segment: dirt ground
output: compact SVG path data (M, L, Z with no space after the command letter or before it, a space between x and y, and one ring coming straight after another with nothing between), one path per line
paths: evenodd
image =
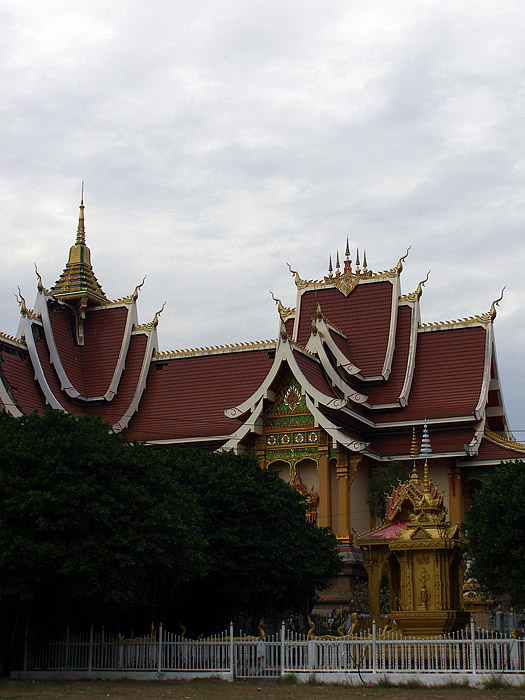
M301 700L353 700L359 698L376 700L525 700L525 686L510 688L467 688L463 687L431 688L374 687L315 684L299 684L271 681L237 681L233 683L217 680L171 681L52 681L48 680L28 681L1 679L0 684L0 700L99 700L106 697L112 700Z

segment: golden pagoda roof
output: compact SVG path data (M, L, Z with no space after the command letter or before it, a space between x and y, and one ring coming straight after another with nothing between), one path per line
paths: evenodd
M94 305L107 304L108 300L99 283L93 271L90 250L86 244L84 218L83 189L79 210L79 219L75 244L70 248L68 261L60 277L50 291L51 295L62 300L72 300L85 298Z

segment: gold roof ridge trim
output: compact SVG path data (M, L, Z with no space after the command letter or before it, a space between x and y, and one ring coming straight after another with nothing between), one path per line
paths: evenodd
M245 350L260 347L264 347L272 345L275 346L277 342L276 338L275 339L266 340L228 344L209 346L197 348L189 348L170 351L157 351L152 357L157 358L171 356L181 356L190 354L201 353L218 352L228 350ZM133 328L137 330L142 330L142 327L138 327Z
M519 442L512 437L503 438L489 429L488 427L485 427L484 432L485 437L498 444L516 449L521 451L525 451L525 444Z
M399 259L397 264L392 268L378 272L374 272L365 268L362 271L359 267L355 271L351 271L350 260L344 261L349 264L345 266L343 272L338 271L340 267L337 262L336 267L337 271L334 275L330 270L330 265L328 275L321 279L313 280L305 280L300 277L298 272L287 263L290 273L295 276L295 284L298 289L305 289L311 287L321 286L326 287L333 286L346 296L363 280L377 280L387 278L394 278L399 276L403 268L403 263L406 259L409 253L411 246L409 246L405 254Z
M420 324L419 328L427 328L447 326L462 324L470 324L479 323L487 325L493 322L497 314L496 308L503 297L506 286L504 286L499 297L493 301L489 310L489 311L480 314L454 320L436 322L432 322Z
M0 331L0 338L25 346L27 344L21 339L6 333Z

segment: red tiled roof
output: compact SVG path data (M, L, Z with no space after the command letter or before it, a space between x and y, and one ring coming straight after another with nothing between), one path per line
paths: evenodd
M474 460L478 461L485 460L516 460L525 459L525 451L521 450L516 450L506 446L497 444L483 437L481 443L478 453Z
M35 346L45 378L54 396L59 402L62 407L76 417L83 414L83 407L74 402L66 393L61 390L60 382L57 376L53 366L50 362L50 356L48 346L41 328L32 323L31 328L35 342Z
M23 414L28 414L36 410L42 414L45 407L45 399L37 383L34 379L34 371L27 351L23 348L14 348L10 345L0 340L0 370L8 387L11 389L16 406Z
M229 435L239 427L239 422L224 416L223 410L239 404L254 393L266 376L274 361L267 349L161 360L151 364L146 387L139 409L129 424L128 436L140 440L155 440Z
M473 439L475 432L473 428L451 426L428 426L433 454L452 452L464 452L465 446ZM375 431L368 434L368 440L370 444L368 450L382 456L405 456L410 454L412 435L412 428L408 426L390 433ZM417 428L416 433L417 445L421 444L422 428Z
M397 410L381 411L370 416L377 422L404 420L456 417L472 415L480 396L484 370L485 356L486 330L480 325L460 328L446 328L430 332L419 332L418 336L414 376L408 406L401 411Z
M80 360L78 351L79 349L74 340L75 328L75 320L73 314L68 307L59 304L48 299L47 303L49 318L53 336L62 365L73 387L82 395L86 396L82 369L82 365Z
M84 323L84 346L77 346L73 339L74 328L67 308L48 300L49 316L55 342L64 369L73 386L83 396L103 396L108 389L119 357L128 314L127 307L108 307L95 311L88 309Z
M138 383L148 339L146 334L132 335L126 359L126 365L120 381L117 394L111 402L105 401L97 405L89 404L86 405L85 412L92 415L100 415L103 420L113 425L122 418L129 406L135 393Z
M320 289L303 293L301 297L297 342L302 345L306 344L310 335L312 317L314 316L319 302L324 317L346 334L351 360L361 369L364 376L375 376L381 374L388 344L390 326L393 286L388 280L365 284L360 284L346 297L336 289Z
M336 397L331 386L327 380L322 369L321 365L317 359L311 356L307 356L300 352L294 351L294 356L300 369L310 384L324 395L331 397Z
M410 336L412 313L412 309L405 305L399 306L395 343L395 347L391 369L391 373L389 379L376 386L367 385L362 389L368 396L368 400L370 404L393 403L397 401L404 384L407 367L410 344Z

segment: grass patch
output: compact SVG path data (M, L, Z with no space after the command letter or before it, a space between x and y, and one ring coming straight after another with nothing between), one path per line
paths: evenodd
M499 676L491 676L482 683L483 687L487 689L506 689L510 687L510 684Z
M278 678L277 677L276 682L281 685L296 685L298 682L297 676L294 674L287 674Z

